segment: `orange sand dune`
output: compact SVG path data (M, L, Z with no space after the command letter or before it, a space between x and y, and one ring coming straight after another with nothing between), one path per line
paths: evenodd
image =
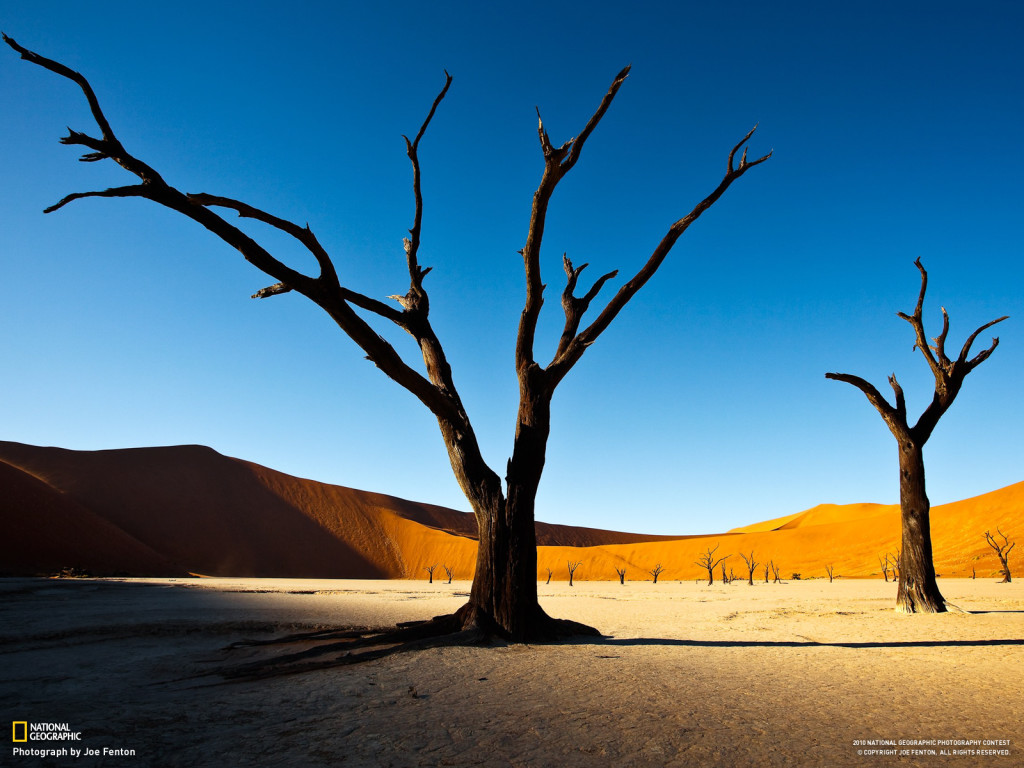
M99 574L124 573L167 576L191 571L208 575L353 578L404 578L424 576L427 565L453 566L455 578L470 578L475 564L475 519L468 513L293 477L198 446L95 451L73 451L0 441L0 461L7 473L0 475L0 522L6 534L0 544L0 574L44 573L75 566ZM538 523L538 539L543 543L589 546L664 538Z
M754 579L764 580L763 564L771 559L779 565L782 578L789 579L797 572L804 578L826 578L826 565L833 565L836 576L851 577L882 576L878 557L897 552L901 541L899 505L854 504L850 505L822 505L791 516L735 529L728 533L677 541L608 546L583 549L547 548L539 549L541 574L546 578L548 566L554 570L554 578L568 579L566 560L581 561L575 579L615 579L615 568L627 567L627 579L652 579L648 572L660 563L665 569L659 579L692 580L707 575L695 562L710 548L718 547L715 556L731 555L725 562L726 568L745 580L748 572L741 553L760 563ZM1012 538L1024 530L1024 483L1020 483L974 498L934 507L931 514L933 555L937 573L949 577L970 577L974 566L979 577L994 577L1000 567L997 559L984 540L984 532L999 527ZM721 566L714 573L717 582Z
M300 479L199 446L76 452L0 441L0 522L6 534L0 541L0 574L44 573L75 566L98 574L173 575L188 572L227 576L355 578L426 578L429 565L438 579L447 565L456 579L471 579L476 560L475 522L470 514L379 494ZM750 554L760 563L774 559L782 576L823 577L829 563L844 578L880 575L878 557L897 551L900 535L898 506L873 504L827 505L715 535L684 537L649 536L538 523L538 579L568 580L567 562L580 562L576 580L616 580L616 568L626 568L628 580L651 580L650 569L662 565L661 580L692 580L707 574L695 564L701 554L717 546L716 556L729 555L724 565L738 577L747 573L739 553ZM985 530L1001 527L1011 537L1024 529L1024 482L978 497L932 509L933 542L937 572L945 576L994 575L998 564L982 537ZM762 564L755 577L765 578Z

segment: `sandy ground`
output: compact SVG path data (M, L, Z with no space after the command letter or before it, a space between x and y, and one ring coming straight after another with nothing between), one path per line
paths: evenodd
M74 580L0 579L0 697L7 721L67 724L81 741L5 743L0 764L14 766L790 766L1020 766L1024 752L1024 585L941 578L945 597L971 613L904 617L893 612L895 587L880 580L803 581L772 585L618 582L540 585L547 612L598 626L606 638L562 645L438 648L341 668L254 682L223 682L210 671L243 658L246 651L223 651L229 642L320 626L381 625L450 612L462 604L469 583L231 579L173 580ZM53 758L17 755L14 748L65 748L134 751L134 755ZM934 741L927 745L900 744L901 739ZM898 754L915 748L936 754Z

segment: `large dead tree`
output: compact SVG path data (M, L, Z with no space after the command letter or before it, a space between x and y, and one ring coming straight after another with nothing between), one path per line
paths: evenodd
M549 618L538 604L534 505L546 458L552 396L560 383L664 262L679 237L741 176L770 157L771 153L748 161L746 147L754 128L729 151L723 179L690 212L673 222L645 262L584 325L584 317L604 286L618 275L617 270L604 273L578 296L576 287L587 264L576 266L564 257L565 285L560 296L565 322L553 356L546 364L536 358L535 339L544 298L541 250L549 204L559 182L577 165L587 141L607 112L630 69L619 72L580 133L561 144L553 143L538 111L538 134L544 169L533 198L522 256L525 273L525 301L518 328L514 360L520 395L513 448L503 479L486 463L442 345L429 320L430 303L424 279L431 270L419 262L424 205L421 190L420 142L451 85L452 77L445 72L445 82L413 139L406 138L406 151L412 165L413 221L404 245L410 285L404 294L392 296L398 306L362 294L342 284L334 261L308 226L299 226L245 202L213 193L185 193L164 179L157 170L131 153L116 136L87 78L63 65L27 50L5 35L3 40L28 61L76 83L83 92L99 129L99 136L71 130L61 143L85 147L84 161L112 160L137 178L137 183L103 190L71 193L45 211L55 211L73 201L90 197L140 197L174 210L212 232L275 282L254 295L266 298L293 291L316 303L385 375L414 395L436 419L455 476L477 519L479 542L475 573L468 603L452 616L439 618L429 627L416 629L418 636L459 632L494 633L515 641L544 640L576 633L596 634L594 628ZM291 236L315 257L320 274L305 274L283 263L254 239L216 212L224 211L255 220ZM416 339L425 373L410 365L363 317L386 321Z
M935 382L933 399L913 427L909 425L904 393L894 374L887 379L894 392L894 406L871 384L859 376L837 373L826 373L826 378L846 382L860 389L880 414L897 441L899 458L902 549L897 565L898 577L897 610L904 612L946 612L946 604L938 588L934 569L930 531L930 504L926 492L923 449L942 415L949 409L960 390L967 375L988 358L999 344L996 337L987 349L969 359L971 348L982 331L1008 318L1001 317L981 326L969 336L955 360L948 358L945 347L949 329L949 318L944 307L942 331L929 344L924 327L922 314L928 279L927 272L918 258L915 263L921 275L921 285L914 314L896 313L913 327L916 339L914 349L920 350L933 374Z

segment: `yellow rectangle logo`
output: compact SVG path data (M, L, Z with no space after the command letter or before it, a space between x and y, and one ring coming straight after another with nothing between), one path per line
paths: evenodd
M13 742L27 742L27 721L13 721L12 726L13 733L12 738ZM21 735L19 739L19 731Z

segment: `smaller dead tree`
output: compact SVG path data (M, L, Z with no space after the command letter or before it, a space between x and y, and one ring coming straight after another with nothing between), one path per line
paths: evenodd
M1001 572L1005 578L999 583L1012 583L1011 574L1008 562L1008 556L1010 552L1014 547L1016 542L1010 543L1005 535L997 527L997 533L1003 540L1002 545L997 541L995 537L991 535L989 531L985 531L985 538L990 547L996 552L1002 566Z
M715 559L714 555L720 545L716 545L714 548L710 548L694 563L699 566L706 569L708 573L708 585L711 586L714 582L714 570L721 562L729 557L728 555Z
M749 556L743 554L739 554L746 564L748 571L748 585L753 585L753 577L755 569L758 564L754 559L754 552L752 551Z
M657 585L658 577L664 570L663 566L659 562L654 568L649 571L653 578L653 583Z
M834 564L828 564L824 566L831 584L834 579Z
M424 568L429 573L429 583L432 584L434 571L436 570L437 564L433 564Z
M889 579L889 556L887 553L884 558L880 555L878 558L879 563L882 569L883 576L886 583L888 583Z
M890 565L893 576L893 581L898 582L899 578L901 561L901 550L898 548L895 554L890 553L886 555L890 560Z
M547 568L547 577L546 584L550 584L551 579L553 575L553 571L551 568Z
M453 577L453 569L446 564L443 567L443 568L447 576L447 584L451 584Z
M780 566L772 562L771 566L774 578L772 583L783 583L780 576Z
M765 583L769 583L769 576L772 565L772 561L770 559L764 566L764 579Z
M574 574L577 569L581 564L581 561L573 562L567 560L567 565L569 573L569 586L572 587L573 583Z
M724 562L721 566L721 580L723 584L729 584L729 577L726 570Z
M617 568L615 569L620 581L620 584L624 585L624 583L626 572L626 568Z

